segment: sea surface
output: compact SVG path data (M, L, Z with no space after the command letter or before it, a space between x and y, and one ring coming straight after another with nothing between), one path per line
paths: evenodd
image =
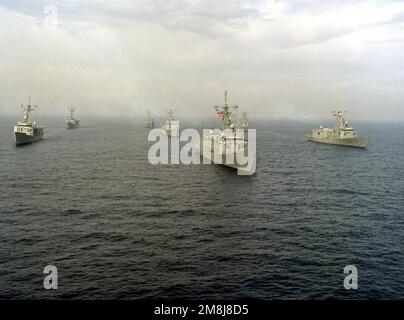
M76 130L65 130L63 119L48 118L41 121L46 127L46 139L36 144L17 148L13 144L12 131L15 118L0 118L0 299L134 299L157 298L218 299L256 298L261 299L377 299L404 298L404 125L395 124L359 123L354 125L364 134L371 136L369 149L365 150L305 142L304 136L316 123L292 122L257 122L257 175L239 177L233 169L215 165L151 165L148 161L147 131L140 124L123 119L82 119L82 127ZM45 290L43 268L51 264L58 268L58 290ZM358 290L344 289L345 265L355 265L358 270Z

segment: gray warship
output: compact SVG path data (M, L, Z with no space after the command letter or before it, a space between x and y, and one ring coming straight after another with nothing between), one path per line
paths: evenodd
M241 116L238 122L238 127L242 129L244 129L244 131L248 131L248 130L250 127L250 122L248 118L248 114L247 112L243 112L242 111Z
M179 136L179 126L178 121L174 120L174 113L172 109L169 109L167 113L167 117L165 122L161 125L161 129L169 136L175 137Z
M232 106L228 105L228 100L227 91L225 91L225 104L222 106L215 106L214 108L217 114L222 120L222 131L218 132L214 130L208 130L207 133L202 135L201 143L199 149L201 156L211 161L211 163L223 165L237 169L239 175L251 175L255 173L256 167L256 156L255 147L250 151L248 137L246 134L246 130L248 131L249 126L248 122L245 122L243 127L237 126L232 117L233 111L238 109L238 105ZM244 129L244 135L237 134L237 129ZM243 163L240 163L239 159L244 159L249 159ZM255 143L255 141L250 143Z
M146 128L150 128L150 129L154 128L154 120L151 115L151 111L147 111L147 116L145 120L144 121L144 127Z
M307 135L307 140L313 142L329 144L345 146L362 148L366 148L368 145L368 137L360 137L355 129L350 126L348 122L344 119L342 111L337 111L332 114L336 117L336 125L331 128L325 128L322 126L316 129L313 129L310 135Z
M30 103L30 97L29 102L27 106L21 105L24 111L23 120L18 122L14 129L15 144L18 146L33 143L38 141L42 139L44 135L44 128L35 122L36 121L32 122L31 117L31 113L37 106L32 107Z
M74 110L76 110L72 107L71 107L67 110L69 110L69 117L66 121L67 129L74 129L79 127L80 123L80 121L75 118L74 115Z

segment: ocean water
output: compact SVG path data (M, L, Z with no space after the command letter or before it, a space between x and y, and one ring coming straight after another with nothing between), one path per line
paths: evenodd
M237 176L234 170L216 165L178 165L152 166L148 161L147 131L138 124L126 120L82 119L82 127L71 131L64 129L63 119L46 119L46 139L38 143L20 148L14 147L12 139L13 119L0 119L0 299L56 298L61 299L134 299L157 298L220 299L254 298L265 299L377 299L404 298L404 129L403 125L373 124L355 124L362 133L372 135L368 150L316 144L305 141L304 136L315 124L296 122L257 122L257 174L251 177ZM358 290L345 291L343 267L354 264L359 271ZM54 264L58 269L58 290L43 289L43 267Z

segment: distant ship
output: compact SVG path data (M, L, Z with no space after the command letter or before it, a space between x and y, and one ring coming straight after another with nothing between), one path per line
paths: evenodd
M237 169L239 174L250 175L254 173L256 168L256 156L255 149L251 151L253 154L248 154L249 150L248 146L249 142L245 131L243 136L239 136L235 133L237 129L248 129L246 122L244 127L238 127L233 123L232 116L232 110L238 109L238 106L229 106L227 99L227 91L225 91L225 104L222 106L215 106L214 109L216 110L217 114L222 120L222 130L219 134L212 130L206 135L203 135L200 148L200 152L203 157L211 161L212 163L219 164ZM242 159L244 158L248 158L247 163L241 163L236 159ZM219 154L219 158L215 159L215 150Z
M24 111L23 121L18 121L18 122L14 129L15 142L17 146L33 143L38 141L42 139L44 135L44 128L35 122L36 121L32 122L31 117L31 113L37 106L32 107L30 103L30 97L29 102L27 106L21 105L23 107Z
M241 116L238 122L238 127L245 130L247 132L250 127L250 122L248 118L248 114L247 112L243 112L242 111Z
M368 145L368 137L359 137L357 131L349 125L348 121L345 120L341 111L337 111L332 114L336 117L336 125L331 128L325 128L322 126L319 128L312 130L311 134L307 136L308 141L329 144L345 146L353 147L366 148Z
M145 128L152 128L150 129L154 128L154 120L151 115L151 112L149 111L147 111L147 116L145 120L144 119L144 124Z
M74 110L76 110L72 107L70 107L69 110L70 115L68 119L66 120L67 128L68 129L74 129L79 127L80 123L80 121L75 118L74 115Z
M168 113L167 114L167 118L165 122L161 125L161 129L169 136L173 136L174 137L179 136L179 130L178 121L174 120L174 113L172 109L169 109Z

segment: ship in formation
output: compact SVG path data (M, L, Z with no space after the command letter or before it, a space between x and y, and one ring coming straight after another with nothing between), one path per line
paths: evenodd
M255 150L252 146L255 146L255 141L249 142L247 132L249 128L249 122L247 117L247 113L243 113L243 126L240 125L241 121L237 122L233 120L233 112L238 109L238 106L232 106L228 104L227 90L225 93L225 101L224 105L214 107L217 114L222 120L222 130L210 130L202 135L201 142L198 148L202 157L206 158L212 163L226 166L237 169L239 175L251 175L255 173L256 167L256 154ZM251 144L251 149L249 145Z
M228 105L227 91L225 91L225 105L213 107L222 121L222 130L220 133L210 130L208 134L203 134L200 144L198 148L202 156L213 163L220 164L238 169L240 174L250 174L255 172L256 160L255 150L249 150L248 131L250 124L247 112L242 112L239 120L234 122L233 113L239 107ZM336 125L330 128L321 126L315 129L306 137L308 141L327 144L363 148L367 148L369 139L368 138L359 136L357 131L348 122L345 118L342 111L337 111L333 113L336 118ZM14 128L15 144L18 146L31 143L36 142L42 139L44 135L44 127L32 120L31 114L38 106L32 106L30 97L27 105L22 105L24 112L23 119L17 123ZM179 136L179 123L175 120L173 110L169 108L165 122L161 124L161 129L169 136L175 137ZM80 121L74 117L74 107L69 107L69 117L66 121L67 129L79 128ZM143 124L147 128L154 128L154 121L149 110ZM244 159L248 159L247 163L239 163L238 159ZM238 129L244 130L244 135L237 134ZM215 150L219 152L220 157L215 157ZM237 154L245 155L238 158Z
M246 132L248 132L248 130L250 127L250 122L248 118L248 113L246 112L241 112L241 114L240 118L238 122L238 127Z
M352 127L344 117L342 111L337 111L332 114L336 117L336 126L329 128L321 126L319 128L313 129L311 133L307 136L307 140L313 142L352 147L362 148L366 148L368 145L368 137L362 137L358 136L358 132Z
M44 134L44 127L39 125L39 124L32 120L31 115L32 111L38 107L36 106L31 106L31 101L30 97L29 100L28 105L21 105L24 111L23 119L17 123L14 128L14 132L15 144L18 146L24 145L32 143L39 141L43 138Z
M161 128L166 135L169 136L174 137L178 137L179 135L179 122L175 120L174 115L174 111L171 109L169 109L167 113L167 117L164 123L162 123Z
M74 129L79 127L80 123L80 121L74 117L74 113L75 109L72 107L71 107L68 109L69 113L69 117L70 118L66 119L66 123L67 129Z
M144 121L144 127L146 128L153 129L154 127L154 120L151 115L151 111L147 111L147 116Z

